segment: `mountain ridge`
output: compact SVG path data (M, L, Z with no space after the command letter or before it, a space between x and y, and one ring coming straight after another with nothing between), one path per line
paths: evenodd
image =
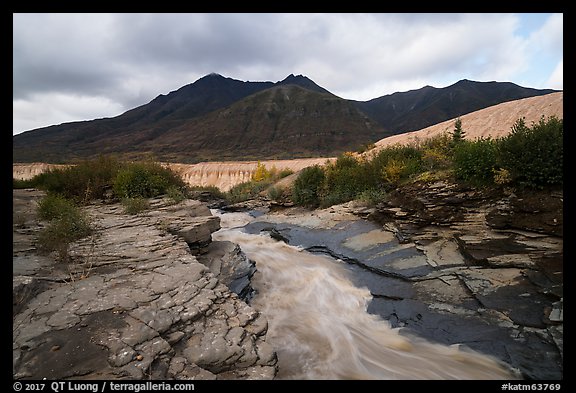
M474 139L480 137L501 137L512 131L511 127L518 118L523 117L527 124L538 121L541 115L546 117L554 115L563 118L563 92L539 96L503 103L461 116L463 128L466 132L465 139ZM323 164L329 157L319 158L295 159L280 161L276 160L270 161L265 160L253 161L218 161L202 162L194 164L170 163L170 167L180 174L188 184L195 186L215 186L225 191L242 182L249 180L260 162L268 168L277 167L278 170L287 169L297 171L305 167L317 164ZM387 146L417 143L426 139L445 133L451 132L455 126L452 119L420 130L391 136L376 142L374 148L362 154L365 157L369 157ZM13 178L27 180L40 173L59 166L53 164L39 163L13 163ZM282 180L282 186L289 186L296 176L290 176Z
M464 79L441 89L429 86L404 92L398 92L366 101L355 101L358 108L395 134L418 130L445 120L504 102L557 92L557 90L549 89L536 89L523 87L510 82L481 82ZM429 109L434 106L434 113ZM382 113L389 115L384 117ZM419 116L413 116L416 112Z
M426 87L406 92L398 92L367 101L352 101L337 96L303 75L290 75L278 82L258 82L242 81L212 73L165 95L160 94L148 103L129 110L115 117L60 124L27 131L13 137L13 162L47 161L62 162L109 153L116 153L133 158L143 154L152 154L165 161L198 162L213 158L236 160L331 156L395 134L406 132L416 125L427 126L480 108L520 97L547 94L555 90L525 88L509 82L476 82L463 80L445 88ZM291 93L297 96L298 107L283 98L292 85ZM241 143L230 143L243 138L262 144L257 148ZM255 100L254 96L267 91L263 98L257 98L259 105L249 104Z

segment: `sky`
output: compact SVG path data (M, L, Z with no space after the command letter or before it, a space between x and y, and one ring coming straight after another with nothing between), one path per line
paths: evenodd
M563 14L495 13L435 13L301 14L293 13L135 14L15 13L13 17L13 135L29 130L67 122L116 116L213 73L244 81L281 81L290 74L304 75L339 97L363 101L394 93L430 86L442 88L462 80L512 82L525 87L563 90Z

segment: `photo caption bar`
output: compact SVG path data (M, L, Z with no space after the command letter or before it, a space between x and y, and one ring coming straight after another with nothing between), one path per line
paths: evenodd
M561 383L505 383L501 387L501 391L559 391L561 388Z
M122 382L102 381L54 381L50 382L46 381L31 382L23 381L16 381L13 384L13 392L52 392L56 393L69 392L90 392L94 393L115 392L132 392L136 393L148 391L170 391L187 392L194 391L195 387L194 383L181 382L175 383L145 381L147 382L134 382L126 381Z

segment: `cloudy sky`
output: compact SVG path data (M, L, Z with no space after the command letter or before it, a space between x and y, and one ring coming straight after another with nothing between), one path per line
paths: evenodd
M213 72L242 81L280 81L290 74L303 74L341 98L364 100L427 86L446 87L462 79L481 81L509 81L525 87L563 89L563 14L454 14L222 14L27 14L13 14L13 135L28 130L66 122L116 116L130 109L147 103L160 94L166 94Z

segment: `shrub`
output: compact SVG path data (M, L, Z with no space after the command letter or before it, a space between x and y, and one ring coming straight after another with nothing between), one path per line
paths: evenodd
M45 190L50 193L56 193L80 203L86 203L93 199L103 198L122 164L114 158L109 156L101 156L93 160L86 160L66 168L56 168L40 174L33 179L34 184L39 188Z
M286 177L294 173L294 171L290 169L286 168L281 170L280 170L277 175L278 180Z
M124 208L124 213L131 215L135 215L142 212L146 210L150 207L148 199L141 197L135 197L133 198L126 198L122 199L122 204Z
M265 165L258 161L256 170L253 174L251 179L256 182L262 181L270 179L272 175L270 171L265 167Z
M250 181L239 184L231 188L225 195L225 199L230 203L235 203L245 201L255 197L268 188L272 184L278 180L293 173L293 171L289 169L284 169L280 171L274 166L269 170L262 163L258 162L256 170L252 176ZM280 190L275 190L271 189L268 193L269 197L271 193L280 193Z
M236 203L245 201L254 198L272 184L271 181L249 181L247 182L241 183L231 188L225 195L225 199L230 203Z
M454 148L454 172L457 179L479 186L493 183L493 175L497 165L497 145L496 141L490 138L480 138L474 141L469 141L463 140L456 144Z
M295 203L303 206L316 207L320 205L321 198L320 194L325 177L324 170L319 165L315 165L303 169L294 182L292 190L292 198Z
M343 190L335 189L323 193L320 202L320 207L325 208L330 206L347 202L356 198L356 194L351 197L349 192Z
M281 187L273 186L268 189L268 190L267 194L270 199L275 201L279 201L280 200L284 197L285 193L285 189Z
M377 185L383 181L389 183L388 187L395 185L401 181L407 179L416 174L421 173L423 169L422 150L415 146L407 146L402 145L398 146L391 146L381 150L378 154L376 154L368 165L371 167L371 171L375 177L371 182L373 186Z
M499 144L498 156L500 165L508 170L514 182L532 188L542 188L549 185L558 185L563 184L563 120L551 115L546 121L542 116L539 122L527 128L523 119L518 119L512 128L512 132L501 140Z
M500 169L494 169L494 183L498 185L505 185L511 183L512 179L510 173L507 169L503 168L498 168Z
M126 165L118 172L114 180L113 187L114 193L120 198L138 198L136 197L149 198L164 194L171 185L181 189L186 188L183 180L174 172L168 168L153 162L134 162Z
M170 185L166 190L166 196L170 199L173 204L177 204L185 200L186 198L186 194L184 190L174 185Z
M64 261L69 260L68 248L70 243L85 237L92 233L92 228L89 219L79 208L74 205L72 201L66 199L61 196L49 194L41 200L38 206L38 213L41 218L51 221L40 233L38 239L38 248L42 251L50 252L57 251L59 260Z
M356 199L362 203L367 204L365 205L371 206L376 205L383 202L387 200L387 193L383 189L377 188L371 188L362 192L358 195Z
M32 188L36 187L35 181L33 179L29 179L25 180L13 178L13 189L19 189Z
M405 164L401 161L396 159L390 159L386 164L383 169L383 179L387 182L395 184L399 182L406 168Z
M335 163L331 163L326 166L324 184L322 191L323 200L321 204L325 206L349 201L353 199L360 193L373 186L374 186L374 177L369 172L369 168L365 165L365 161L361 161L350 155L345 155L339 156Z
M445 180L452 177L453 172L451 168L447 170L424 171L414 178L414 181L419 182L427 182L425 183L433 182L441 180Z
M173 186L181 190L185 190L185 184L181 178L170 169L152 161L127 163L118 161L111 157L102 156L93 160L86 160L66 168L56 168L41 174L32 179L33 184L49 193L58 194L79 203L87 203L94 199L103 198L111 187L118 198L142 197L153 197L166 193L169 187Z
M437 136L427 139L419 145L419 148L422 152L422 163L423 169L429 170L442 169L448 168L452 165L453 147L454 146L452 137L448 133L444 133Z
M47 220L49 221L67 215L75 214L78 209L71 200L69 200L58 194L48 194L38 202L37 212L40 219Z

